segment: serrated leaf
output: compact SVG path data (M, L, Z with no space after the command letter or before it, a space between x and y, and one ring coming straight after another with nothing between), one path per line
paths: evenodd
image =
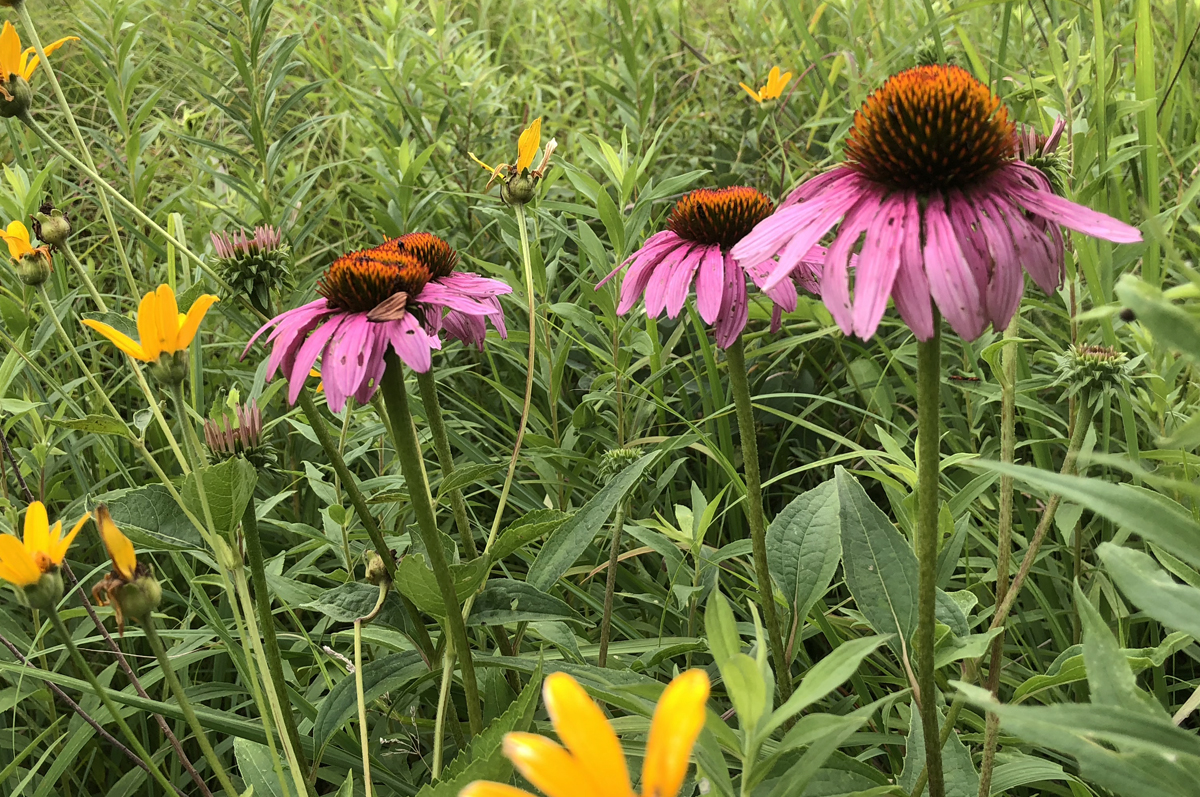
M842 553L840 527L839 497L835 479L830 479L817 487L802 494L789 503L772 522L766 532L767 561L772 576L801 620L806 617L813 603L828 590Z
M106 503L115 522L134 542L137 547L152 550L194 550L205 548L201 535L165 487L159 484L152 484L141 487L117 490L96 497L97 503Z
M215 531L227 535L233 531L241 521L245 509L252 497L257 478L257 470L249 461L236 457L217 464L204 467L189 474L181 492L184 503L197 518L206 519L197 479L203 479L204 497L211 515Z

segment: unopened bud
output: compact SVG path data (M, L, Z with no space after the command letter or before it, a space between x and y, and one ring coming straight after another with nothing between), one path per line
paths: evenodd
M188 374L188 364L185 349L174 353L164 353L153 363L149 367L150 374L157 380L168 386L172 386L182 383Z
M603 453L599 465L599 480L605 484L642 456L643 452L639 446L629 447L612 449Z
M22 256L17 262L15 268L20 280L25 284L37 288L47 281L52 270L52 264L49 250L45 247L37 247Z
M388 572L385 561L380 555L373 551L366 551L366 558L367 560L365 577L367 582L373 585L378 586L391 583L391 578Z
M24 116L32 105L33 96L32 89L24 78L14 74L9 76L0 85L0 118L12 118Z
M531 201L536 195L536 178L527 172L510 177L501 185L501 198L507 205L524 205Z
M18 591L19 595L28 606L35 609L46 611L54 610L64 591L63 581L59 568L55 566L43 573L37 582Z
M141 564L133 581L122 585L109 595L114 603L119 604L122 615L142 622L160 605L162 597L162 588L148 565Z
M64 247L72 231L69 218L64 212L47 203L43 203L42 209L32 216L32 228L36 237L42 241L57 248ZM45 209L49 206L49 210Z
M1143 356L1130 360L1126 354L1111 347L1098 345L1072 345L1067 351L1057 356L1058 383L1067 385L1067 398L1086 390L1090 403L1096 403L1106 396L1126 392L1132 384L1133 372Z

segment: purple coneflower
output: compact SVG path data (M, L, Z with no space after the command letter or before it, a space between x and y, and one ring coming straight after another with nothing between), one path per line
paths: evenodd
M278 249L282 242L282 236L277 228L267 225L262 225L255 228L251 237L245 230L237 230L231 235L225 232L210 232L210 238L217 256L223 260L251 254L260 254Z
M268 340L274 343L268 363L268 381L282 365L289 384L288 401L294 403L319 356L327 400L334 412L342 410L349 395L366 404L377 390L385 368L384 357L389 345L407 366L420 373L430 369L432 351L442 347L436 332L444 309L463 315L496 318L498 312L495 297L512 291L505 283L471 274L450 272L453 262L437 273L413 251L394 240L376 247L340 256L318 281L317 291L324 297L275 317L254 334L245 351L267 330L274 327Z
M857 112L845 147L846 163L800 185L777 210L732 249L737 261L756 264L778 255L763 286L768 290L786 279L801 257L841 220L840 228L823 262L822 297L841 330L868 339L875 332L891 295L901 316L920 341L934 335L934 304L961 338L976 339L990 322L998 329L1006 327L1018 307L1023 289L1022 265L1045 292L1054 292L1063 275L1063 245L1058 225L1115 242L1130 243L1142 240L1136 228L1055 195L1049 180L1038 168L1015 158L1018 140L1006 109L989 89L958 66L937 65L912 68L890 78ZM850 286L849 259L857 249L853 300ZM1053 149L1049 139L1038 149Z
M748 265L736 263L730 253L736 244L772 213L773 205L767 197L753 188L738 186L720 189L696 189L679 200L669 216L667 229L648 237L643 246L601 281L598 289L628 265L621 287L617 312L622 315L630 311L644 294L647 314L655 318L665 310L669 318L677 318L694 283L697 309L704 322L713 325L718 346L728 348L742 332L748 319L747 273L760 288L772 272L769 255ZM783 311L793 312L797 303L796 284L817 294L823 248L813 247L765 291L774 303L772 325L777 326Z

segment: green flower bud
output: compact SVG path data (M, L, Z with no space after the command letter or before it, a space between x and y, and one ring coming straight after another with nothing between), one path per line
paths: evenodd
M599 475L602 482L606 483L642 456L643 451L639 446L613 449L605 452L601 457L599 465Z
M17 75L11 75L0 86L0 118L13 118L22 116L27 113L32 104L33 98L32 89L25 79Z
M149 366L149 370L152 376L157 380L168 386L172 386L182 383L188 374L187 350L181 350L172 354L164 352L158 359Z
M19 598L30 607L38 610L49 611L54 609L64 593L63 581L59 568L53 566L49 571L45 572L36 583L18 591Z
M25 284L35 288L42 285L48 279L52 269L52 265L49 251L44 247L37 247L27 254L23 255L16 264L16 269L19 279Z
M528 204L536 195L536 189L537 179L526 170L520 174L511 177L502 184L501 191L501 198L507 205Z
M32 229L38 239L57 248L61 248L65 245L72 230L69 218L61 211L47 201L39 211L32 216Z
M149 567L143 564L138 566L138 572L133 581L122 585L109 593L110 598L119 608L121 615L143 622L161 604L162 588Z
M1086 391L1089 403L1096 405L1106 397L1127 392L1132 385L1133 374L1144 355L1130 360L1126 354L1108 346L1093 345L1073 346L1056 357L1058 375L1057 384L1067 385L1066 398L1072 397Z

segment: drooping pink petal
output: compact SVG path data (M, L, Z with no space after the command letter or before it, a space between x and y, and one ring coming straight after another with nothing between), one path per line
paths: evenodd
M898 312L905 323L920 341L929 340L933 335L933 311L922 253L921 224L922 215L918 198L912 191L903 193L905 208L905 233L900 250L899 266L892 290L892 296Z
M366 314L357 313L348 316L346 321L331 339L322 358L322 376L327 391L331 384L339 386L338 393L349 396L355 393L366 370L365 356L375 322L368 320Z
M629 312L642 297L664 260L675 257L677 253L685 249L687 244L672 233L674 237L673 241L659 245L647 256L638 258L631 266L622 281L617 311L618 316Z
M673 267L668 275L666 297L666 310L669 318L676 318L682 309L692 284L693 278L707 251L711 249L719 249L719 247L698 245L691 249L687 256Z
M403 318L397 321L386 322L385 327L388 338L398 357L412 370L419 373L426 373L431 366L431 353L434 348L440 348L440 344L435 337L428 336L412 314L406 314Z
M704 248L704 255L698 270L695 286L698 312L705 323L712 324L717 318L721 308L724 285L724 268L726 259L719 247L713 246Z
M288 403L294 405L317 359L325 349L327 344L350 315L344 313L331 318L309 335L300 348L286 374L289 382Z
M676 233L670 230L664 230L648 237L641 247L633 253L607 275L595 286L596 291L600 289L624 268L632 262L645 258L653 257L657 254L659 249L674 247L664 246L671 243L678 245L681 241Z
M366 354L367 369L354 395L356 401L361 405L369 403L379 386L385 367L384 355L389 344L386 330L380 329L379 325L375 325L370 340L370 351Z
M975 340L987 325L980 291L960 246L942 201L936 197L929 200L924 213L925 239L923 258L931 295L950 326L964 339Z
M1136 243L1142 240L1141 233L1136 228L1109 216L1064 199L1050 192L1032 190L1019 181L1013 181L1008 185L1014 199L1028 211L1084 234L1118 243ZM1006 165L1005 169L1036 169L1018 161Z
M481 300L487 298L488 294L480 294L473 296L448 287L437 282L429 282L416 297L410 297L410 301L425 305L449 308L463 313L477 315L486 315L492 312L492 307Z
M449 275L435 279L432 284L438 284L447 289L455 291L462 295L478 299L486 297L493 297L512 293L512 287L502 281L469 272L454 272Z
M667 293L670 276L676 267L686 260L695 249L696 245L688 245L673 250L662 258L654 269L645 290L644 299L647 315L653 318L661 315L666 307Z
M464 344L482 350L486 334L486 324L483 316L468 315L451 311L443 320L443 327L446 333L450 338L458 340Z
M953 189L945 193L945 204L951 227L957 238L962 252L970 269L981 297L985 296L991 273L991 260L987 248L978 229L977 211L960 190Z
M268 321L259 328L249 340L241 356L245 357L251 347L263 333L272 328L278 329L281 325L291 325L302 326L308 323L314 317L319 317L334 312L334 308L330 308L325 299L322 298L285 312Z
M886 309L899 265L901 247L909 231L905 229L906 205L902 195L892 195L885 199L866 230L864 241L855 269L854 296L852 315L854 333L864 340L870 338L875 332Z
M849 168L843 166L834 168L804 182L790 193L786 199L781 203L780 208L784 208L809 199L820 193L833 184L841 180L858 176L856 172Z
M1024 210L1011 204L1002 196L992 196L991 206L1004 223L1010 233L1017 259L1030 274L1036 284L1049 295L1053 295L1060 284L1063 276L1061 264L1061 236L1057 242L1052 235L1047 235L1048 229L1057 232L1057 225L1047 222L1039 217L1028 217Z
M989 318L997 332L1005 329L1019 305L1024 288L1024 276L1021 263L1009 229L990 203L980 200L976 202L980 232L992 259L992 271L985 298L985 304Z
M851 253L861 236L879 211L882 197L878 192L868 192L848 211L826 256L821 281L822 299L834 320L845 334L852 334L854 330L848 267Z
M830 229L865 196L874 196L876 202L881 201L882 193L880 188L861 180L844 179L820 196L794 207L803 207L821 203L821 208L806 224L793 232L786 246L780 253L780 259L763 286L764 290L787 278L795 267Z
M722 306L714 327L717 345L722 348L728 348L741 334L748 320L748 302L744 274L732 259L732 255L727 255L724 271L725 277Z
M778 333L782 327L782 319L783 309L777 304L773 304L770 326L770 332L773 334Z

